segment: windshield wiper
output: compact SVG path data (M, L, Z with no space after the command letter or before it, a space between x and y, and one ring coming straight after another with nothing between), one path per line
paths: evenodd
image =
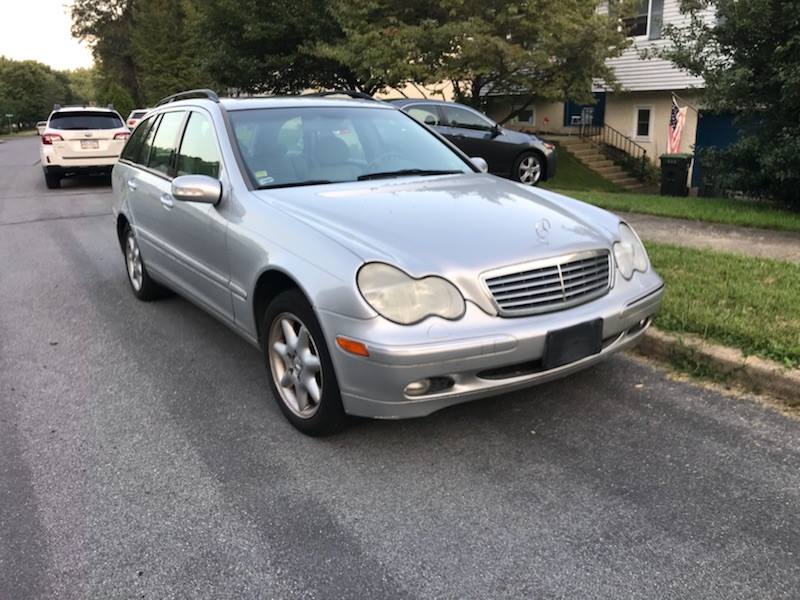
M400 176L420 175L427 176L457 174L463 174L463 171L459 170L437 170L415 169L404 169L404 170L370 173L362 175L357 178L358 181L362 181L376 179L388 178Z
M309 180L293 182L268 184L260 186L255 189L261 190L268 189L303 186L336 183L329 180L319 180Z

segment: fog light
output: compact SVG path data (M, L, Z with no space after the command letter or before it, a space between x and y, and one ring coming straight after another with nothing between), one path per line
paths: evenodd
M426 378L411 383L406 386L404 390L404 393L409 396L419 396L427 393L431 386L431 380Z

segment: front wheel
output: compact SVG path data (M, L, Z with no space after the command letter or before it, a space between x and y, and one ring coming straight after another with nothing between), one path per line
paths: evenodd
M334 433L343 427L346 421L337 380L321 328L309 303L299 291L294 289L282 292L270 302L263 317L261 329L261 344L269 373L269 382L272 393L282 412L295 428L310 436L322 436Z
M537 185L541 178L543 171L543 162L539 155L532 152L521 154L515 162L513 173L514 179L525 185L533 186Z

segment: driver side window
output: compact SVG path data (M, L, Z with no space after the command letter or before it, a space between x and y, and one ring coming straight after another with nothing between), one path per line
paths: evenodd
M463 108L452 106L446 106L444 110L448 122L451 127L461 127L470 129L487 130L492 129L492 123L487 119L469 110Z

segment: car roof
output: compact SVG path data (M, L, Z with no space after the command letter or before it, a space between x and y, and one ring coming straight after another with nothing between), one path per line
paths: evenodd
M117 109L104 107L86 106L63 106L53 110L53 113L64 111L75 112L85 111L98 112L107 112L115 114L118 114L116 110Z
M386 102L400 106L405 106L405 105L422 103L427 104L450 105L464 106L465 105L455 102L434 99L418 98L395 98L386 100Z
M310 96L288 96L220 98L218 103L227 111L233 111L266 108L321 107L352 107L396 110L393 106L382 101L374 100L342 98L329 96L324 97ZM168 102L156 107L158 109L186 106L215 106L217 102L204 98L190 98L192 99L179 100Z

